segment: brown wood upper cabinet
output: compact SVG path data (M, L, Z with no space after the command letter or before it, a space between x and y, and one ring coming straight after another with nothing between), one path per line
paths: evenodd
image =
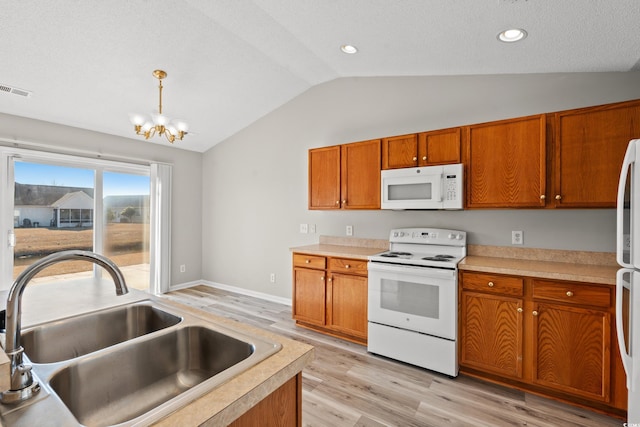
M640 101L627 102L560 112L553 114L555 133L551 200L555 207L615 207L618 180L622 163L628 142L632 139L640 137Z
M471 208L524 208L541 207L545 206L546 190L546 123L545 114L474 125L465 127L464 150L464 162L466 166L466 207Z
M452 128L446 129L407 135L385 138L382 139L382 169L392 169L444 164L460 163L460 138L461 132L460 128Z
M367 141L309 150L309 209L380 209L380 177L381 155L381 141L378 139Z

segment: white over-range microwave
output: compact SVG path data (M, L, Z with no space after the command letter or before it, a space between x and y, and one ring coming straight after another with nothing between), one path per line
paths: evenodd
M451 164L450 165L432 166L385 170L381 172L381 209L407 210L412 209L418 210L439 209L449 209L454 210L463 208L463 164Z

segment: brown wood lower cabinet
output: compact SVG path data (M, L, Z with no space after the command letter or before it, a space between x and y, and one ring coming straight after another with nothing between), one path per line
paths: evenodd
M297 325L305 327L363 344L367 341L367 260L332 257L293 253L293 284L292 313Z
M284 384L272 393L259 402L248 411L228 426L233 427L261 427L265 426L280 427L297 427L302 425L302 400L301 396L302 374L300 373Z
M614 313L615 290L614 286L530 278L464 271L460 273L460 371L495 382L506 384L622 417L626 411L626 397L625 378L615 334Z

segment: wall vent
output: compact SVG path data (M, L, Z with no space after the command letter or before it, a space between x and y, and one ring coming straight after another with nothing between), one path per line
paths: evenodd
M32 94L32 92L14 87L8 85L0 84L0 92L3 92L13 94L24 97L30 97Z

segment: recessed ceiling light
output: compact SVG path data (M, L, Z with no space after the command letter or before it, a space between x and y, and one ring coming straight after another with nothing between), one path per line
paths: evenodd
M519 41L527 37L527 32L522 29L508 29L499 33L497 37L500 41L508 43Z
M354 54L358 52L358 50L355 46L346 44L347 45L342 45L341 48L342 52L346 53L347 54Z

